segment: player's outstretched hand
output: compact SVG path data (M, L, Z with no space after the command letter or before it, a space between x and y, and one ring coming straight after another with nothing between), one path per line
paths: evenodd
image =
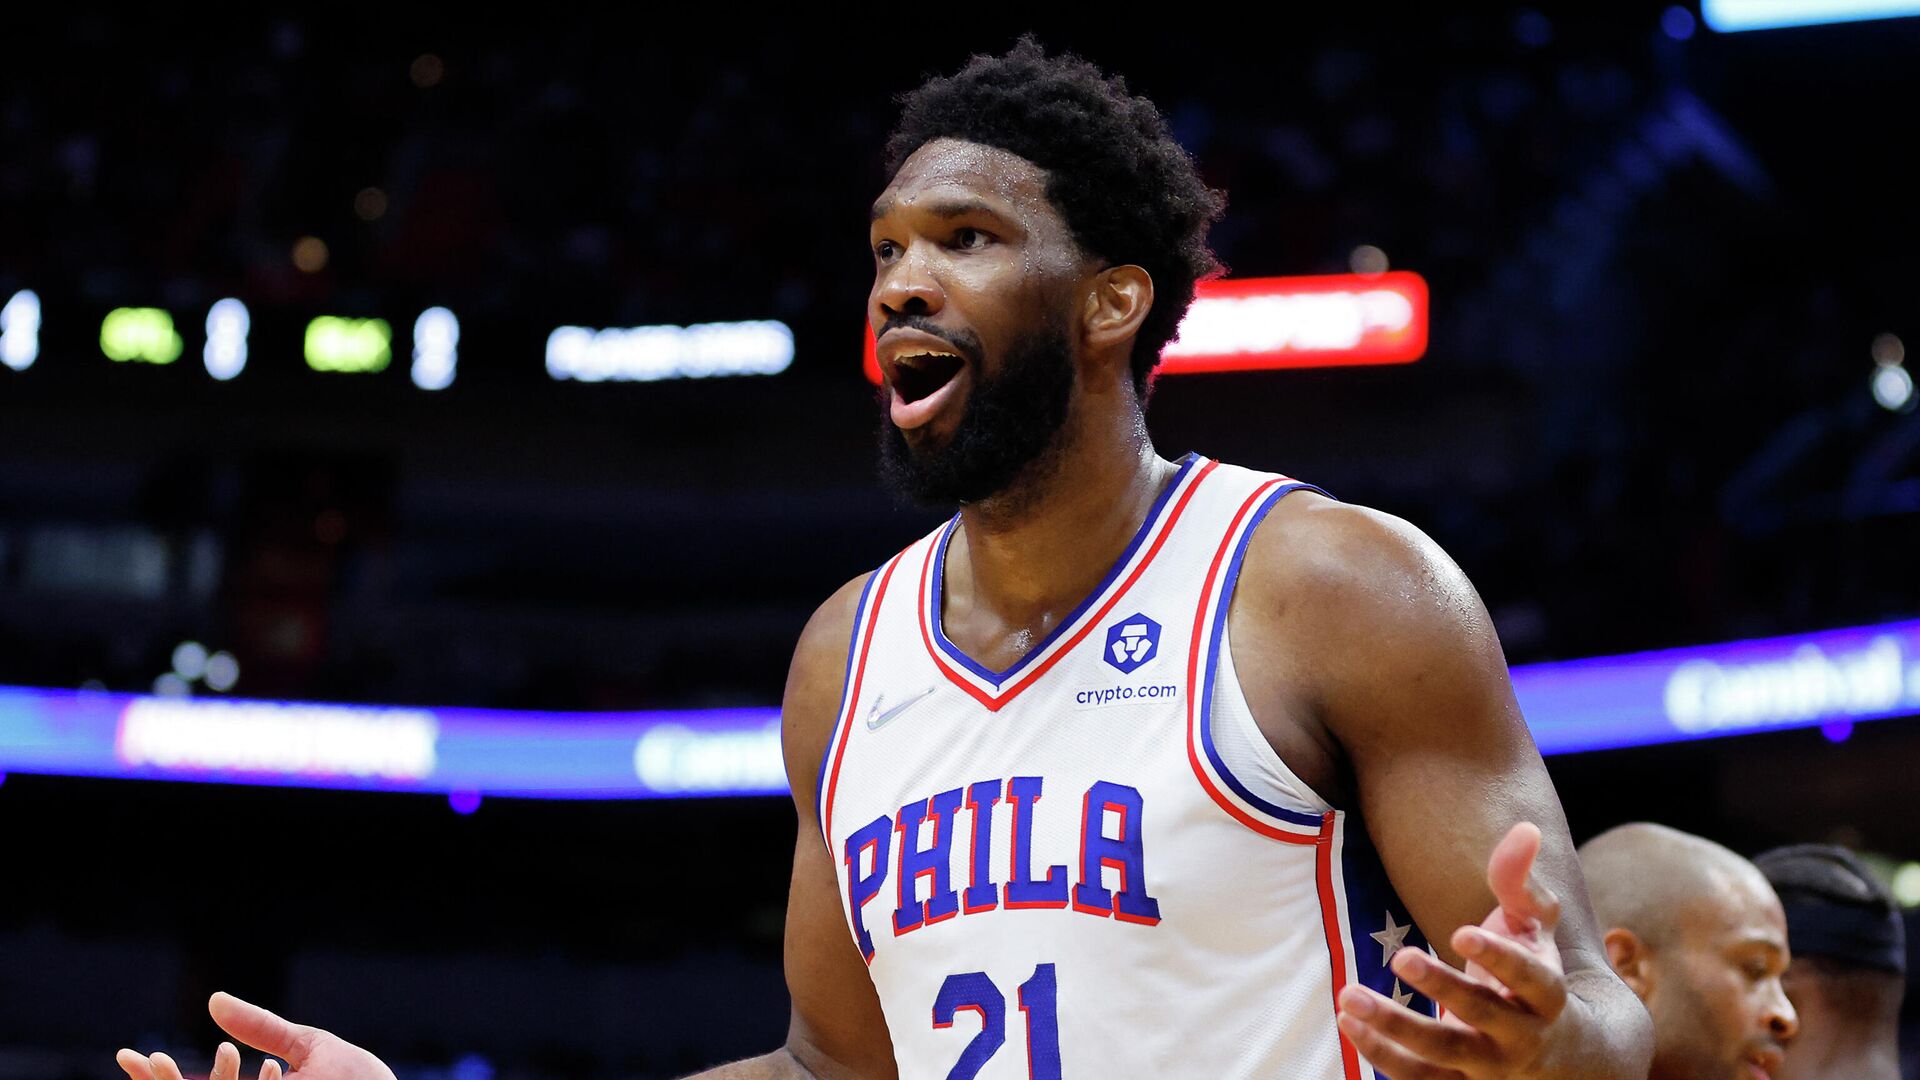
M1489 857L1488 881L1498 905L1479 926L1461 926L1451 937L1452 948L1469 961L1464 974L1416 948L1399 950L1389 966L1400 979L1440 1005L1446 1014L1438 1020L1418 1014L1367 988L1350 985L1340 995L1340 1027L1369 1061L1396 1080L1472 1080L1529 1075L1548 1049L1554 1024L1568 1005L1569 991L1554 933L1560 912L1558 900L1531 872L1542 841L1538 827L1524 821L1508 831Z
M287 1021L273 1013L224 993L215 993L208 1005L216 1024L239 1041L289 1062L285 1080L394 1080L394 1074L374 1055L325 1031ZM165 1053L146 1055L124 1048L116 1056L116 1061L132 1080L184 1080L178 1065ZM224 1042L218 1048L209 1080L240 1080L240 1054L233 1044ZM261 1068L257 1080L283 1080L280 1063L270 1058Z

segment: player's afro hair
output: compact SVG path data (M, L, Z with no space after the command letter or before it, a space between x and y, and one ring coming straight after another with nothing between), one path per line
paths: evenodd
M1122 77L1105 75L1090 62L1069 54L1051 56L1028 34L1003 56L975 55L956 75L933 78L901 97L902 119L886 143L888 177L921 145L944 137L1000 148L1032 162L1047 172L1046 194L1084 252L1112 263L1140 265L1153 279L1156 298L1137 335L1131 358L1135 390L1145 400L1153 371L1194 296L1196 283L1223 270L1206 243L1208 228L1224 211L1224 195L1204 185L1189 154L1175 141L1162 114L1150 100L1130 94Z

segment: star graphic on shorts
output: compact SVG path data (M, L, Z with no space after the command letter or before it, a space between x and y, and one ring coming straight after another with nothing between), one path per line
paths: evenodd
M1392 997L1396 1004L1408 1008L1414 995L1411 991L1404 992L1400 982L1396 977L1393 987Z
M1407 925L1397 925L1391 913L1387 912L1385 916L1386 926L1381 932L1370 933L1370 937L1383 947L1383 957L1381 962L1385 967L1399 950L1405 947L1404 938L1411 929L1411 922Z

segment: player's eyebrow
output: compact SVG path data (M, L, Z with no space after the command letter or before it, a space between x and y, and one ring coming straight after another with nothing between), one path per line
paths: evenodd
M1788 955L1787 943L1777 935L1763 932L1742 933L1729 943L1729 948L1735 951L1756 950L1777 956Z
M990 215L997 218L1005 216L1000 208L984 200L976 198L936 199L919 203L916 208L941 219L951 219L974 214ZM875 203L870 212L870 225L893 212L897 205L895 200L886 199Z

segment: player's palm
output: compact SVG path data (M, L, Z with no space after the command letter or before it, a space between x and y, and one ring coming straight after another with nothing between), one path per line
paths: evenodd
M1468 964L1464 974L1416 949L1401 950L1390 963L1394 974L1448 1010L1437 1022L1363 987L1351 986L1342 991L1340 1027L1375 1067L1392 1076L1477 1080L1539 1075L1555 1041L1556 1026L1570 998L1560 953L1554 935L1560 914L1556 897L1530 873L1542 841L1538 828L1521 822L1499 842L1489 860L1487 880L1498 904L1478 926L1458 928L1450 942Z
M373 1054L321 1029L291 1023L266 1010L221 992L212 997L208 1007L217 1024L241 1042L288 1061L290 1069L285 1075L286 1080L394 1080L394 1074ZM121 1050L116 1060L132 1080L183 1080L177 1065L165 1054L143 1055L131 1050ZM224 1043L219 1047L209 1080L239 1080L239 1053L231 1044ZM279 1064L270 1059L260 1070L259 1080L282 1080Z
M1564 980L1564 967L1554 934L1559 916L1558 901L1549 894L1541 894L1531 879L1531 867L1540 844L1538 831L1528 826L1517 826L1497 847L1489 861L1488 880L1499 903L1478 926L1494 937L1512 942L1549 971L1555 979ZM1476 959L1467 960L1466 976L1499 992L1506 1000L1515 1001L1515 993ZM1455 1027L1467 1026L1451 1013L1443 1019Z

